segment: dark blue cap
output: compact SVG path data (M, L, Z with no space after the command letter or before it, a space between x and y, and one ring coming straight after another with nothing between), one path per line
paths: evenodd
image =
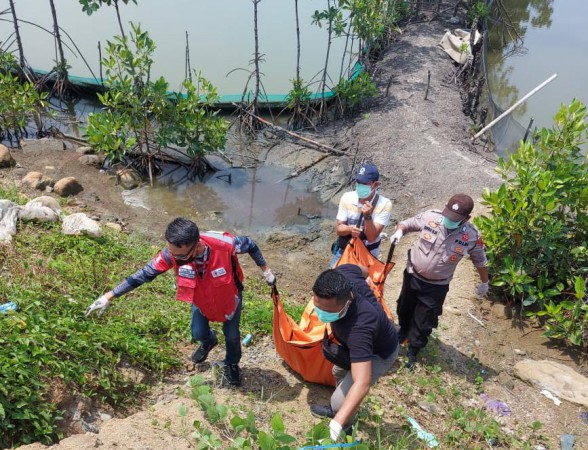
M354 180L360 183L365 184L371 183L379 180L379 172L375 165L366 163L359 167L355 175Z

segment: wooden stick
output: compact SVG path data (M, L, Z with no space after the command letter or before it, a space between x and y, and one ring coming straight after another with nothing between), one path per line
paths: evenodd
M264 119L245 109L242 109L242 111L251 116L260 122L271 127L303 141L311 144L318 147L318 150L323 151L327 151L334 154L342 156L347 155L347 153L321 143L317 142L281 127L274 124ZM234 106L241 107L237 104L233 103Z
M425 95L424 99L427 100L430 84L431 73L429 69L427 72L427 83Z
M558 74L553 74L553 75L535 88L514 104L486 126L475 135L471 139L472 142L480 136L486 131L507 115L509 114L522 103L541 89L556 78Z
M476 317L470 312L468 312L468 315L483 327L486 328L486 326L481 320Z

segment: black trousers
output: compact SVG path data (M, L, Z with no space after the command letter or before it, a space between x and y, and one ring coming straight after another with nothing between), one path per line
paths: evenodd
M412 275L405 268L403 280L403 283L397 305L397 312L400 328L399 335L400 339L407 338L410 346L420 350L427 344L429 336L434 328L438 327L438 318L442 313L443 304L449 289L449 285L439 285L428 283L417 278Z

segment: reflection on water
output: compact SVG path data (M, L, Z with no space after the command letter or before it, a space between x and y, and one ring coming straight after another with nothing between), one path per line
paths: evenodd
M219 94L240 94L244 87L249 73L235 68L248 68L254 52L253 7L252 0L139 0L137 5L119 2L122 22L128 35L130 28L128 22L140 23L143 30L148 31L157 46L152 77L163 75L170 83L171 89L178 89L185 76L186 31L189 37L191 68L202 69L202 75L217 87ZM261 66L263 86L268 94L286 94L296 71L296 29L294 1L268 0L258 3L259 46L265 61ZM98 41L105 57L106 41L120 33L114 7L104 6L91 16L87 16L78 0L55 1L60 26L68 33L64 36L66 58L71 66L70 74L87 77L100 76ZM48 70L54 66L55 55L53 38L46 32L32 23L49 30L53 27L49 2L37 0L15 1L16 12L19 18L25 56L31 67ZM309 83L323 68L327 44L327 30L311 24L311 17L315 10L326 9L326 0L305 0L299 2L301 49L301 77ZM330 76L336 82L339 77L339 65L343 54L345 43L343 38L335 38L331 50ZM0 22L0 42L12 41L13 26L7 13ZM88 69L66 36L70 35L92 69ZM3 10L8 8L8 1L3 1Z
M495 23L490 23L489 46L487 58L487 75L491 93L496 104L504 110L556 72L559 77L533 96L512 114L525 128L532 117L536 127L551 126L553 117L562 103L569 104L572 98L578 98L588 104L588 91L585 83L588 78L588 59L585 52L588 47L588 35L584 32L585 20L588 15L588 2L584 0L568 0L556 3L552 0L502 0L515 26L511 29L502 27Z
M228 168L209 175L203 182L185 182L187 174L185 169L175 166L167 166L159 178L155 189L150 190L148 203L166 211L172 216L186 215L190 213L210 219L217 219L220 227L232 230L251 230L279 225L307 224L312 217L335 217L336 213L335 206L322 203L317 196L308 192L308 185L304 179L298 178L282 181L289 175L286 169L275 166L264 166L248 169Z

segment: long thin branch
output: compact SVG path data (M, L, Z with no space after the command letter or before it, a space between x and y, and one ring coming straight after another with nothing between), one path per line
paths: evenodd
M260 122L271 127L271 128L287 134L295 138L311 144L317 148L314 148L320 151L327 152L341 156L347 155L347 153L345 152L315 141L283 128L272 123L244 109L242 109L245 113L251 116ZM233 103L234 106L241 108L238 104Z

